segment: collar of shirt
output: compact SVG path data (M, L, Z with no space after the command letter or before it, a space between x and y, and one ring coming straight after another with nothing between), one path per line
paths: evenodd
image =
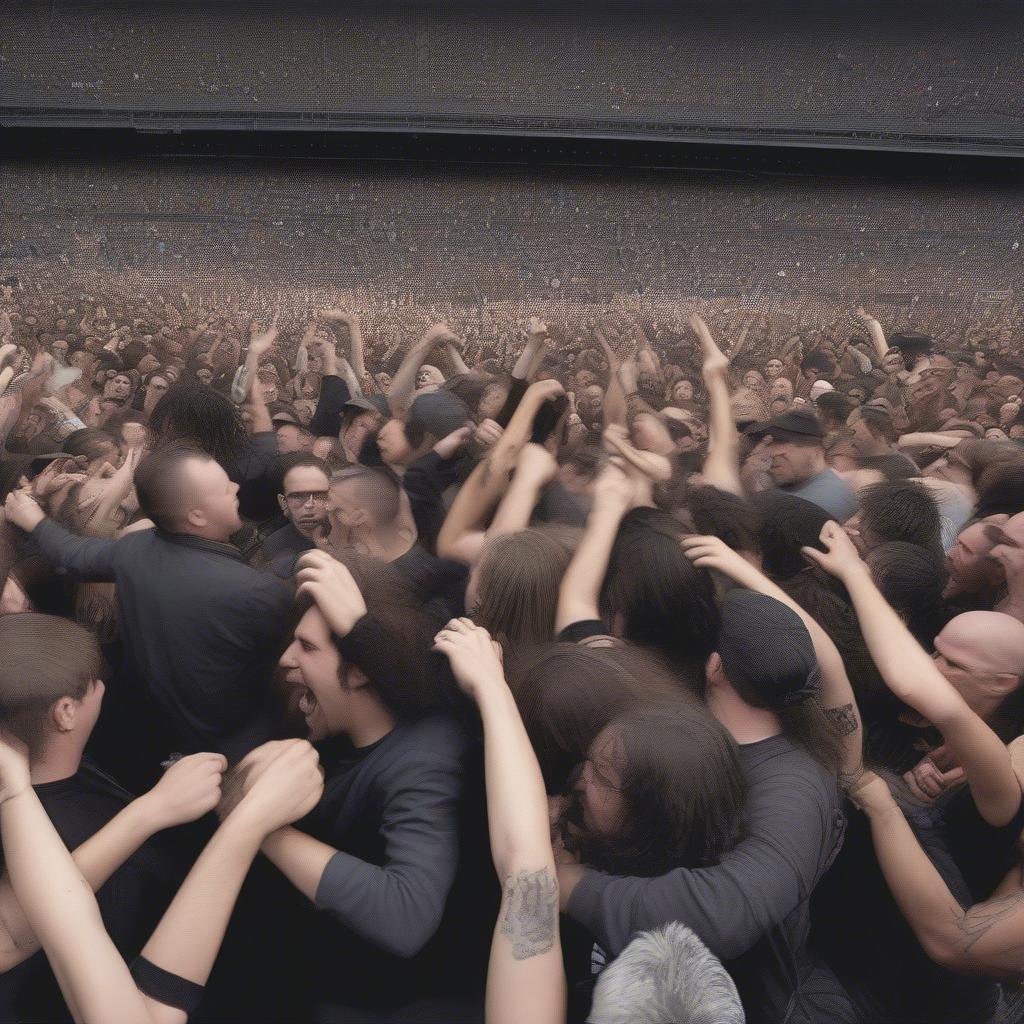
M172 533L156 528L156 535L165 541L179 545L207 551L212 553L219 554L244 562L245 560L241 552L233 545L188 534Z

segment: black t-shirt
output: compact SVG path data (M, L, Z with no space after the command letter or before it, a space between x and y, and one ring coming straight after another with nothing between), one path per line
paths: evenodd
M850 807L846 841L835 864L819 885L813 904L813 942L837 974L864 1020L885 1024L905 1024L910 1021L932 1024L984 1024L995 1019L999 998L998 986L990 979L955 974L929 959L893 898L878 863L867 818ZM982 821L966 788L956 794L949 808L949 821L943 808L930 808L907 817L919 841L954 896L965 906L974 901L964 875L991 891L1024 823L1024 805L1009 825L995 830Z
M133 854L110 878L96 895L104 925L123 957L130 962L141 951L186 874L190 863L168 840L154 837ZM73 851L110 821L133 800L133 796L88 761L83 761L75 775L66 779L33 787L64 844ZM72 1019L44 953L40 951L12 970L0 976L0 1020L58 1022Z

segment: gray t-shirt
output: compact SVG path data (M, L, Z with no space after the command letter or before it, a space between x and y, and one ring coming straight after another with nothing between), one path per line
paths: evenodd
M739 747L749 787L746 837L715 866L695 869L679 868L657 878L614 877L588 870L570 898L567 914L588 929L606 952L617 956L635 933L678 921L690 927L731 971L743 998L749 1024L842 1021L855 1018L833 977L811 961L806 949L810 895L841 846L845 823L837 780L810 756L782 735Z
M845 522L857 510L857 502L853 492L849 485L831 469L827 468L820 473L797 485L786 486L779 489L816 504L823 509L839 523Z

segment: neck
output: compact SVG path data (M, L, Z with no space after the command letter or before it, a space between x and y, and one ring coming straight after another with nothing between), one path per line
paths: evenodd
M223 544L230 544L230 537L226 537L213 529L203 528L189 527L171 532L176 532L186 536L193 536Z
M387 562L393 561L407 553L415 542L415 537L410 538L405 530L400 528L376 527L358 536L357 544L368 554Z
M783 731L777 715L769 709L754 708L739 696L730 684L716 684L708 691L708 707L712 714L733 737L738 745L751 744L778 735Z
M320 523L319 522L307 525L297 523L292 520L292 525L298 533L306 539L314 542L326 534L326 524Z
M31 783L35 785L58 781L71 777L78 771L85 742L76 739L74 733L59 733L49 737L40 753L31 760L30 771Z
M347 731L352 744L357 748L367 747L383 738L394 730L396 723L392 714L376 699L367 694L367 699L357 715L353 716L356 720L351 723Z

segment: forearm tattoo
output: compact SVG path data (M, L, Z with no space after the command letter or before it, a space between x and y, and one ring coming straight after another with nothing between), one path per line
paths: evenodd
M520 871L517 875L506 877L504 885L506 910L500 933L511 941L514 959L521 960L546 953L553 948L558 907L558 882L546 868L535 872Z
M859 723L855 705L851 703L845 705L823 709L825 715L840 737L844 737L852 734L857 730Z

